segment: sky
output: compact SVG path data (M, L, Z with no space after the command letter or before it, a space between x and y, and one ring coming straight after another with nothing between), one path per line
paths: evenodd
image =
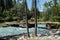
M43 11L44 7L45 6L43 6L45 2L48 2L52 0L37 0L37 7L39 11ZM32 6L32 0L27 0L27 4L29 9L31 10ZM20 0L16 0L18 1Z
M42 5L46 2L49 2L51 0L37 0L37 7L39 11L43 11L44 6ZM32 5L32 0L27 0L27 4L29 9L31 9Z

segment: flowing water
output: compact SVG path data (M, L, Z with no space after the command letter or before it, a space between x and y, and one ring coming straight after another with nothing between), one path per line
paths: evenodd
M11 35L17 35L25 33L27 33L27 29L26 28L16 27L1 27L0 30L0 37ZM40 28L42 27L46 27L46 25L44 24L38 24L37 31L38 34L47 34L48 32L48 30ZM36 28L29 28L29 33L31 33L29 34L34 33L35 29Z

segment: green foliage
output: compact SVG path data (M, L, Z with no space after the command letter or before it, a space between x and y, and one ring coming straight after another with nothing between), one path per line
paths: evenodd
M18 20L22 20L23 18L23 13L25 13L24 10L25 12L24 8L25 9L24 7L25 5L24 0L22 3L18 2L15 1L17 0L11 1L13 0L7 0L9 1L6 0L6 4L7 3L5 7L4 4L3 0L0 0L0 22L9 21L14 21L15 19ZM52 0L54 1L46 2L45 1L44 8L45 10L42 12L39 11L37 7L37 14L38 22L43 21L47 21L60 22L60 0L55 1L57 0ZM34 18L34 9L33 7L30 11L27 7L28 19L28 20L32 18ZM5 8L6 6L6 10ZM58 1L58 2L57 3L57 1Z
M2 22L7 21L12 21L17 20L15 21L20 20L24 19L23 18L23 14L25 10L24 6L25 6L24 0L22 3L18 2L15 1L17 0L11 1L13 0L7 0L9 1L6 0L6 3L9 3L5 5L7 6L5 6L3 1L5 0L0 0L0 4L1 2L0 7L0 21L4 21ZM29 20L32 16L32 14L31 14L29 9L27 9L28 17ZM2 3L3 3L3 4L2 5ZM5 7L6 7L6 8L5 9Z
M46 2L44 5L46 9L45 10L45 15L44 13L46 21L51 21L56 22L60 22L59 19L60 21L60 7L59 0L52 0L54 1ZM58 2L57 3L57 1L58 1ZM46 18L47 18L47 19L46 20Z
M2 17L0 17L0 23L4 22L4 21Z

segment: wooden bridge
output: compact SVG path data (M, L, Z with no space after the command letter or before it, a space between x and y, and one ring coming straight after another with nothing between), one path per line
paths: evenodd
M50 26L56 26L56 25L60 25L60 22L37 22L37 24L49 24ZM15 24L15 23L6 23L7 25L13 25L17 27L16 25L18 25L18 27L23 27L24 28L25 26L24 24L20 23L20 24ZM28 26L29 26L29 29L30 27L34 27L35 24L35 22L29 22ZM15 25L14 25L15 24Z
M39 24L59 24L60 26L60 22L36 22ZM35 22L28 22L31 24L35 24Z

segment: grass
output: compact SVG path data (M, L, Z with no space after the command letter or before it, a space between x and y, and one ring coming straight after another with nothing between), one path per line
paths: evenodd
M2 23L0 23L0 27L4 26L8 26L6 24Z
M6 24L18 24L18 22L16 21L11 21L13 22L8 22L0 23L0 27L9 26Z

